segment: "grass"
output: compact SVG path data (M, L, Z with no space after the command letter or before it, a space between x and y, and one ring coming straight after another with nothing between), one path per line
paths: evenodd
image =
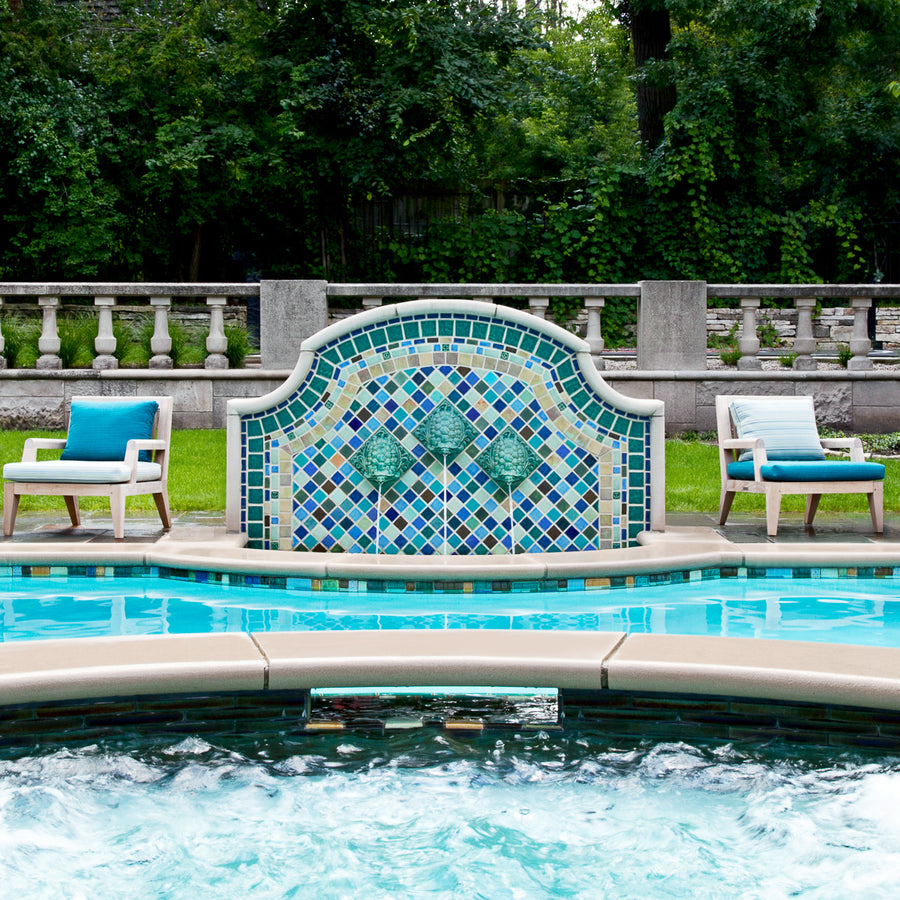
M225 506L225 463L226 443L224 430L178 430L173 432L169 479L170 503L173 511L222 511ZM670 512L712 513L718 510L720 486L717 445L696 440L667 440L666 445L666 509ZM6 432L0 432L0 464L20 460L25 439L30 436L65 437L63 432ZM868 507L864 495L823 495L820 507L821 514L867 513ZM900 512L900 459L882 459L887 468L884 500L886 513ZM20 510L63 510L62 500L51 497L22 497ZM756 495L739 495L734 502L734 513L764 513L764 497ZM139 496L128 500L128 509L156 511L151 496ZM783 499L784 511L802 511L806 498L798 496ZM105 499L81 498L79 502L86 509L106 509L108 505Z
M718 450L717 445L698 441L667 440L666 445L666 509L670 512L718 512L720 485ZM825 494L820 501L819 514L868 513L868 504L865 495ZM886 513L900 511L900 459L878 459L886 466L884 505ZM732 508L733 513L763 513L766 506L763 495L737 495ZM805 506L805 495L784 497L781 508L786 511L802 511Z
M168 483L170 504L173 511L220 511L225 509L225 430L178 430L173 432ZM20 460L26 437L65 437L65 432L35 431L24 432L2 431L0 435L0 464ZM60 497L25 496L21 499L19 508L22 512L48 510L58 511L65 517L65 509ZM146 495L127 499L127 509L157 511L152 496ZM78 505L85 510L109 508L106 498L81 497ZM50 451L43 451L38 458L53 458L57 455Z

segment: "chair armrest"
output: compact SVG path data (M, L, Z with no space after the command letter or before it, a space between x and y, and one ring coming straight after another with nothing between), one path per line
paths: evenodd
M168 449L168 442L157 439L130 439L126 445L126 450L124 461L131 469L131 473L130 482L135 482L137 478L137 465L139 461L139 453L144 450L151 450L164 451Z
M761 438L730 438L720 442L720 447L724 450L730 450L749 449L753 451L754 474L754 480L758 481L762 481L760 467L768 463L767 453L765 447L765 441Z
M65 448L66 443L66 439L50 438L27 438L23 448L22 462L33 462L37 461L37 450L42 449L56 449L61 450Z
M850 450L850 457L852 462L865 462L865 457L861 441L858 437L853 437L849 438L829 438L821 439L822 449L831 450L841 449Z

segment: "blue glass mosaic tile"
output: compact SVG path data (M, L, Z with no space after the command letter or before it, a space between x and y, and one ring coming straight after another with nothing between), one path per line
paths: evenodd
M611 408L583 379L571 349L540 331L516 321L469 314L432 312L361 325L322 347L302 384L278 407L243 417L241 450L247 477L242 486L242 523L255 547L372 552L378 535L380 552L444 553L446 515L448 552L455 554L507 553L512 549L508 490L476 462L498 436L510 431L518 437L535 466L511 492L517 552L564 551L629 545L649 524L649 419ZM415 463L379 494L350 459L383 428ZM456 411L475 437L468 443L461 436L447 456L428 451L416 435L435 435L422 424L443 405Z

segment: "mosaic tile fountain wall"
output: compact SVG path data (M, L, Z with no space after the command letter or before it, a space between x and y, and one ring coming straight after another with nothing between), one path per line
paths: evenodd
M304 342L296 369L286 384L248 409L248 401L232 401L240 429L240 515L249 546L266 549L463 555L585 550L629 546L651 523L651 414L628 411L592 368L585 343L559 328L514 310L470 301L415 301L356 315ZM624 405L651 407L654 401L631 401Z

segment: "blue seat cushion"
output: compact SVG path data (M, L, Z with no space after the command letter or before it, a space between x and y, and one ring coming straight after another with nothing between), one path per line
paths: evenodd
M127 442L132 439L149 439L153 437L153 427L159 405L154 401L110 400L74 400L71 405L70 421L66 444L60 459L66 461L124 461ZM144 462L150 462L149 451L140 451L139 459Z
M825 454L822 448L816 425L812 398L805 396L791 397L756 397L734 400L731 405L731 413L739 437L764 439L768 460L825 460ZM746 450L740 455L739 460L752 459L752 451Z
M843 460L828 460L824 461L783 461L765 464L760 469L763 480L784 482L857 481L883 480L885 476L885 468L883 464L868 462L859 463ZM735 479L754 480L753 460L731 462L727 468L728 476Z

